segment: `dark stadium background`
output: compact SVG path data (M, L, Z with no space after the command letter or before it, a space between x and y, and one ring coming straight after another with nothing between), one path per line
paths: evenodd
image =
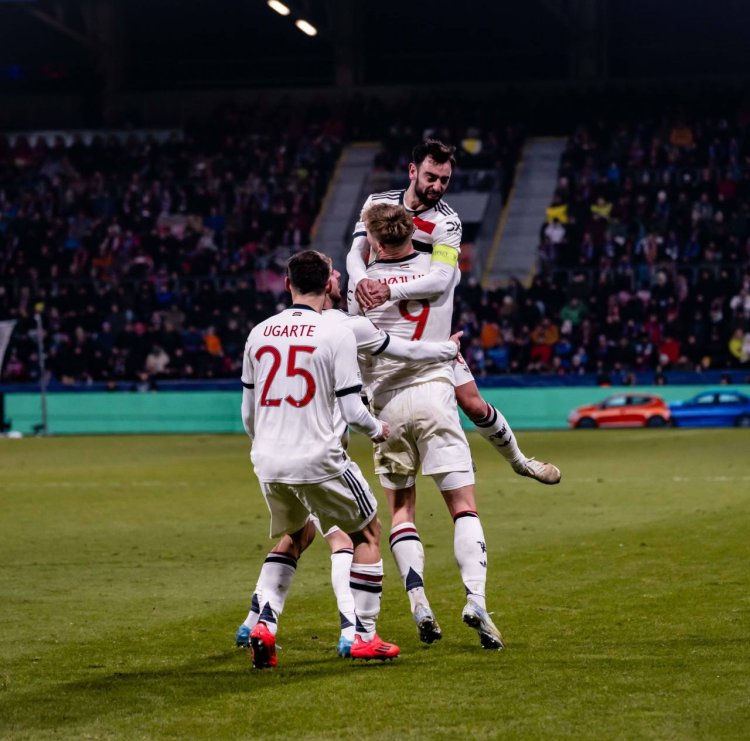
M394 86L419 91L426 86L454 84L462 88L499 83L516 88L520 96L528 83L556 83L550 91L600 92L618 82L675 81L687 95L696 91L683 83L711 80L733 85L745 81L750 58L746 37L750 8L743 0L680 2L676 0L530 0L526 2L488 2L484 0L362 3L345 0L314 0L290 2L294 15L309 19L321 32L310 39L259 0L181 0L3 0L0 4L0 89L3 95L2 125L15 126L13 103L34 92L70 94L86 104L68 121L56 121L61 112L40 107L36 125L112 125L96 106L97 95L153 90L227 90L233 88L306 88Z

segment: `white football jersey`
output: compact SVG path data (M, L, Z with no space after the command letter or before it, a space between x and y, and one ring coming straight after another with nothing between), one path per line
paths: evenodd
M449 288L439 296L429 299L390 301L366 312L366 316L379 328L390 334L411 341L444 341L451 335L454 290L460 278L460 272L456 270ZM452 362L429 361L405 362L378 356L367 358L362 366L365 385L370 395L429 381L445 380L453 384ZM414 252L404 258L377 260L367 267L367 278L390 284L407 282L421 277L429 272L431 259L428 253Z
M251 455L256 474L262 482L307 483L323 481L339 475L348 467L349 459L341 443L341 418L335 398L361 391L362 383L357 361L357 350L354 335L329 313L321 314L308 307L295 305L258 324L250 333L244 351L242 381L246 387L254 389L255 429Z
M443 244L453 247L460 252L462 236L462 224L456 212L443 200L438 201L434 206L421 210L412 210L405 204L404 199L405 190L395 190L381 193L371 194L364 203L359 220L355 227L353 237L367 236L363 217L364 213L371 205L378 204L401 205L411 215L415 226L415 230L412 240L414 248L420 252L431 253L434 245Z

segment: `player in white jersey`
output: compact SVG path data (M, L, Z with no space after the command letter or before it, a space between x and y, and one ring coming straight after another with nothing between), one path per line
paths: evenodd
M445 362L398 364L384 358L374 358L368 364L363 375L374 413L391 427L389 439L374 445L375 471L379 476L392 514L390 545L409 598L411 610L422 641L430 643L441 638L441 630L429 605L424 586L424 552L416 530L416 498L415 479L418 471L433 478L442 495L454 522L454 552L467 596L462 615L464 622L477 631L483 648L503 649L502 638L486 609L487 548L476 504L473 466L469 446L461 426L455 401L452 366ZM429 256L415 251L410 239L414 229L410 217L402 206L372 205L364 215L369 240L378 258L368 266L368 276L387 285L399 285L418 280L429 270ZM368 316L390 333L415 342L449 335L452 314L452 294L458 274L454 274L453 284L445 291L427 299L389 301L367 312Z
M270 537L300 533L313 513L326 531L336 525L349 534L354 546L351 580L359 579L363 588L355 591L356 635L351 650L351 658L378 659L393 658L399 654L398 647L380 640L376 631L382 588L383 569L379 545L380 528L374 495L357 466L344 451L335 413L337 405L346 424L381 443L389 436L389 426L373 417L360 402L361 383L354 336L335 319L321 314L333 271L328 257L308 249L289 260L286 286L292 296L293 306L258 324L250 333L244 351L242 416L245 429L252 440L251 459L271 516ZM263 668L276 666L275 637L279 617L296 569L298 554L291 539L287 548L274 548L276 571L262 589L263 602L258 621L250 633L254 667Z
M338 654L343 657L349 656L355 633L354 600L351 587L358 589L358 581L350 577L353 555L353 545L351 539L337 527L333 527L324 533L316 518L311 517L307 526L294 535L284 535L274 549L268 554L252 596L250 609L245 620L238 628L235 639L237 646L250 647L250 633L260 619L263 587L265 582L273 583L280 568L278 554L292 551L300 555L309 547L315 536L316 524L331 548L331 578L339 612L341 631L337 647ZM366 362L366 358L379 356L421 361L450 361L457 356L461 332L456 334L447 341L414 343L388 334L363 316L352 316L334 308L341 300L339 271L333 269L323 313L354 333L361 363ZM347 425L340 413L334 410L336 428L342 438L348 437Z
M352 246L346 261L350 280L348 295L350 313L357 313L360 307L365 310L373 308L388 300L421 300L452 289L459 273L457 267L461 244L462 226L458 215L443 199L455 165L454 149L435 139L428 139L414 149L409 169L409 188L370 195L363 206L362 215L372 204L402 205L412 217L415 229L413 243L415 250L432 255L428 270L420 279L404 283L383 284L373 280L365 273L370 250L362 217L355 227ZM475 425L478 431L504 458L518 474L530 477L545 484L557 484L561 479L560 471L556 466L529 458L521 451L509 424L500 411L483 399L468 367L460 356L453 365L458 405Z

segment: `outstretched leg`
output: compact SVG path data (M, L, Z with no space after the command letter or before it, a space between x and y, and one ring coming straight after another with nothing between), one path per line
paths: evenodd
M530 477L544 484L557 484L561 478L560 470L552 464L539 461L525 456L519 447L510 425L500 411L484 400L480 394L476 384L473 380L456 387L456 396L458 405L475 425L479 433L498 451L519 475Z

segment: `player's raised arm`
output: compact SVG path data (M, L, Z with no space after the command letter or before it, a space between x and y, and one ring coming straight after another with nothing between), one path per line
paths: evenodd
M459 250L447 244L436 244L433 248L429 274L408 283L389 285L390 292L389 299L394 300L421 299L435 298L445 292L453 279L458 264Z
M360 292L367 286L371 291L363 304L365 309L375 308L389 300L407 300L430 299L440 296L448 289L454 279L458 264L462 234L461 223L457 216L440 223L433 233L436 239L433 245L429 273L419 278L406 282L387 285L370 280L361 282L357 290L357 298L360 299Z
M354 299L354 294L359 283L366 278L366 268L370 251L370 246L367 239L365 226L363 220L363 214L371 203L372 196L369 196L363 206L352 236L352 244L346 259L346 267L349 278L349 301L348 312L355 315L358 310L358 305Z

